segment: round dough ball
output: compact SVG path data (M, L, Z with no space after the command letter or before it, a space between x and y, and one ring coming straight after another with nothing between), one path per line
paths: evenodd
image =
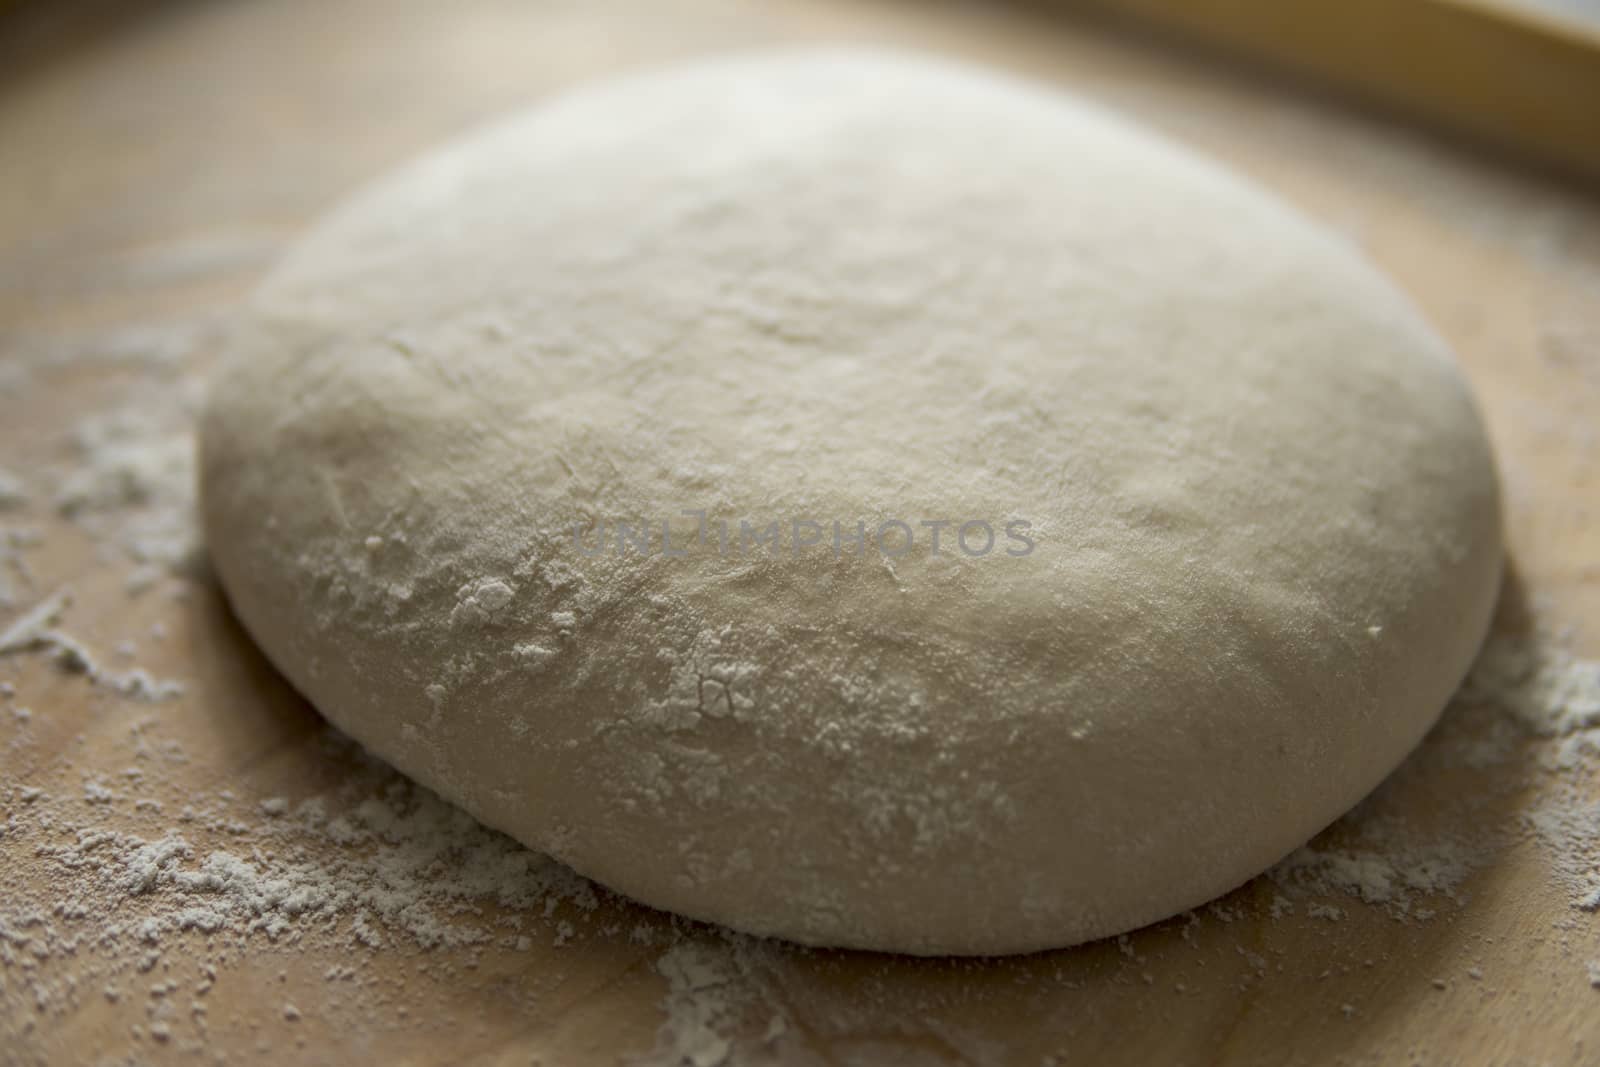
M301 241L247 307L203 418L203 511L215 564L238 615L275 663L329 719L386 759L483 820L624 894L686 915L804 942L920 953L1008 953L1108 936L1198 905L1261 872L1357 802L1413 748L1447 701L1484 634L1500 573L1497 486L1483 428L1451 355L1407 303L1344 245L1258 189L1150 134L1059 93L941 61L846 49L737 58L609 81L552 100L430 154L350 201Z

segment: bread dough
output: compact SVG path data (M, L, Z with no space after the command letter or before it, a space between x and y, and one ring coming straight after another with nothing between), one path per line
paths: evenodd
M1064 94L942 61L871 51L822 50L727 59L608 81L561 96L435 151L352 199L301 241L245 308L203 417L203 512L215 566L238 615L276 665L332 722L477 817L639 901L740 929L820 944L927 953L1003 953L1059 946L1127 930L1202 903L1258 874L1345 811L1397 765L1439 714L1485 633L1502 559L1493 460L1467 388L1444 345L1405 300L1341 241L1217 166Z

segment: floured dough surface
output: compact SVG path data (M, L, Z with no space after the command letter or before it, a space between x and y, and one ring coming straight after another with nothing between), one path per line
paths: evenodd
M365 191L308 234L246 308L204 416L202 478L209 547L236 612L275 663L331 721L483 820L644 902L741 929L823 944L927 953L995 953L1059 946L1136 927L1206 901L1263 870L1358 801L1417 743L1461 678L1486 627L1501 568L1496 483L1483 429L1450 354L1403 299L1351 251L1262 192L1161 140L1058 93L941 61L848 49L720 60L581 88L446 146ZM971 555L955 538L959 523L982 521L998 534L991 552ZM614 543L617 522L653 529L652 552ZM796 549L794 521L817 522L822 543ZM760 532L778 522L780 541L741 544L741 522ZM668 519L678 555L659 551Z

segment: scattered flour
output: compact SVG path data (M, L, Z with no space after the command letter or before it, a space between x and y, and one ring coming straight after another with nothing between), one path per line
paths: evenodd
M744 994L737 983L738 974L728 965L726 954L697 944L687 943L671 947L656 961L656 970L667 980L668 988L664 1009L668 1019L659 1032L657 1049L641 1063L671 1067L686 1064L696 1067L718 1067L726 1062L733 1048L729 1033L736 1006Z
M19 477L4 468L0 468L0 512L18 508L27 502L28 496L25 486Z
M37 844L34 853L53 882L66 872L79 876L67 883L75 892L58 907L70 910L77 899L95 898L96 915L105 916L96 936L115 940L135 934L138 941L154 945L170 934L192 929L243 936L259 933L270 939L304 936L305 926L343 928L357 941L356 926L378 922L424 947L471 944L494 939L494 930L465 916L476 906L492 903L502 908L530 911L554 896L591 910L597 903L596 889L566 868L484 828L454 808L398 778L391 778L378 794L358 800L345 795L346 811L329 817L326 797L307 800L280 824L252 826L242 834L253 843L249 848L197 848L181 828L218 818L187 807L174 828L153 839L126 832L79 829L65 844ZM91 782L90 803L108 803L121 798ZM126 909L138 916L122 923L113 917Z
M183 692L183 683L171 680L157 680L141 667L124 672L115 672L98 663L83 643L55 627L71 601L70 592L61 590L39 603L0 633L0 657L17 653L38 650L48 651L60 668L69 673L83 675L93 684L141 701L154 702L175 698Z
M30 527L16 527L0 526L0 608L10 607L16 604L23 591L32 585L32 574L26 559L26 551L42 543L42 535Z
M656 945L653 969L664 979L663 1018L654 1047L632 1061L641 1067L709 1067L772 1062L797 1038L781 999L771 999L757 971L781 967L785 948L648 913L627 928L607 918L631 907L549 859L495 833L383 765L329 727L323 729L322 758L345 769L336 788L314 796L191 796L163 789L165 767L182 753L149 748L127 769L85 779L76 794L21 781L0 792L7 813L0 840L13 859L0 869L0 1004L21 996L40 1012L68 1009L92 989L119 998L131 977L158 972L169 946L200 936L220 967L229 955L338 946L362 954L494 946L516 952L601 939ZM1499 837L1444 839L1413 825L1400 813L1383 811L1381 795L1336 826L1337 844L1318 838L1267 875L1275 890L1254 917L1277 922L1341 923L1359 906L1376 907L1398 922L1423 922L1461 902L1470 874L1504 847ZM1551 874L1569 893L1577 915L1600 908L1600 807L1564 790L1572 777L1535 760L1527 764L1549 788L1518 818L1552 857ZM1588 699L1582 685L1593 664L1556 656L1568 682L1552 685L1543 666L1507 690L1472 689L1471 700L1515 716L1519 731L1553 745L1557 734L1540 723L1569 722L1572 703ZM2 648L40 648L71 603L64 594L50 598L5 630ZM1202 920L1228 925L1255 914L1247 898L1232 897L1184 920L1184 938ZM1144 966L1137 933L1119 942L1127 968ZM1272 960L1240 949L1257 980L1272 980ZM1600 965L1579 959L1582 981L1600 983ZM1449 715L1429 747L1454 743ZM1535 677L1545 702L1530 700L1523 685ZM171 1040L186 1034L180 1018L166 1018Z
M1539 804L1524 817L1550 857L1555 873L1574 907L1586 912L1600 912L1600 801L1585 795L1580 787L1566 784L1541 798Z
M1278 865L1270 874L1279 884L1321 896L1343 893L1384 908L1396 919L1426 919L1434 915L1434 909L1416 906L1417 899L1437 894L1454 900L1457 888L1484 858L1484 850L1471 844L1405 840L1404 836L1366 833L1363 838L1377 847L1349 849L1322 849L1312 845L1304 846Z
M177 568L192 566L199 553L198 528L191 505L195 476L194 445L187 413L198 404L198 390L152 398L139 405L84 419L71 433L72 459L62 475L54 503L59 514L90 533L102 545L115 546L136 562Z
M1557 636L1519 640L1503 639L1491 641L1483 650L1465 682L1458 699L1470 703L1489 703L1509 713L1527 730L1542 738L1566 738L1576 734L1586 734L1600 726L1600 661L1580 661L1564 651Z
M1587 799L1585 775L1564 773L1600 767L1600 662L1573 658L1559 637L1537 634L1523 637L1494 636L1484 648L1452 707L1413 760L1436 760L1476 769L1502 767L1530 744L1540 786L1535 803L1518 815L1519 825L1503 828L1479 826L1470 816L1460 820L1471 833L1446 835L1421 830L1399 815L1375 816L1371 799L1335 826L1334 833L1357 838L1355 846L1333 847L1319 839L1294 852L1269 873L1278 886L1324 896L1344 894L1382 908L1398 920L1426 920L1437 910L1420 902L1431 897L1452 900L1471 874L1494 859L1518 830L1531 830L1550 858L1552 874L1576 905L1600 910L1600 802ZM1339 919L1326 908L1312 914Z

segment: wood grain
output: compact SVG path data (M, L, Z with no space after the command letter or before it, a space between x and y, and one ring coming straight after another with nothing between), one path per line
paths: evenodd
M1478 390L1502 461L1513 568L1498 626L1572 628L1575 648L1600 654L1595 412L1600 409L1600 207L1579 193L1361 115L1301 100L1276 84L1138 44L1081 22L980 6L832 0L524 2L195 3L160 4L109 32L81 35L0 83L0 368L26 368L4 386L0 464L27 477L36 499L4 524L39 529L16 606L0 609L0 628L32 600L71 584L70 630L96 649L138 636L143 667L188 684L180 701L132 708L33 656L0 657L0 675L35 712L27 729L0 715L0 818L20 817L19 784L70 797L150 751L151 787L174 810L193 799L250 812L267 796L312 797L364 773L349 753L327 747L318 719L254 652L205 578L174 578L139 598L123 588L129 565L55 512L45 475L66 453L76 420L117 403L143 370L43 355L224 316L279 251L340 195L442 136L582 78L669 59L761 44L853 40L926 48L1008 67L1090 95L1248 173L1365 247L1452 341ZM1210 910L1109 942L1011 960L920 960L766 947L742 979L755 993L738 1051L753 1062L959 1064L1588 1063L1600 1054L1600 993L1589 987L1583 963L1600 955L1595 916L1573 910L1542 849L1513 832L1541 777L1523 762L1482 772L1439 765L1426 745L1373 804L1429 830L1504 826L1510 837L1431 920L1405 922L1343 894L1327 898L1345 917L1270 916L1275 884L1260 878ZM530 949L265 942L235 952L199 931L171 937L135 993L110 1002L85 977L90 951L0 969L0 1062L611 1063L651 1050L663 1020L659 949L601 936L562 945L541 927ZM144 984L165 976L193 998L204 965L217 971L202 1017L180 1012L166 1041L153 1038ZM717 933L612 900L584 922L637 924L722 952ZM40 892L72 894L72 877L0 832L0 872L22 872ZM96 815L109 827L149 834L157 817L112 804ZM203 369L213 347L203 340L182 356L185 368ZM198 848L236 839L202 825L190 831ZM780 1037L759 1039L775 1013L787 1020Z

